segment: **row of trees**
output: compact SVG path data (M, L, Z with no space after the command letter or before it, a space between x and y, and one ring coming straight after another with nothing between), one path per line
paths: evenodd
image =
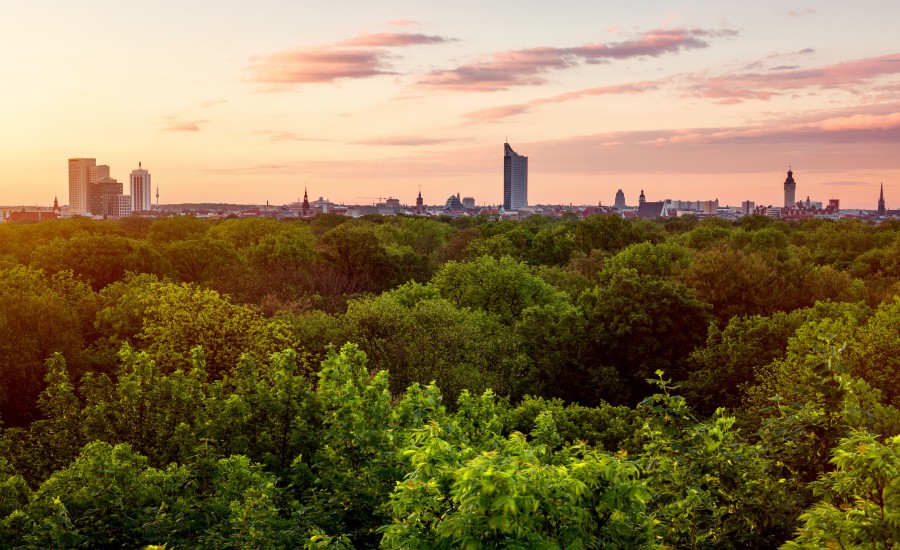
M897 359L899 226L813 220L791 224L750 216L736 225L718 219L647 222L610 217L512 222L321 216L305 222L241 219L213 222L186 217L112 222L71 221L0 227L0 485L3 537L12 546L295 546L300 539L312 547L582 546L587 547L772 547L790 539L813 548L832 540L847 545L894 543L893 535L866 527L876 510L889 526L893 505L889 471L900 426L900 395L892 383ZM859 489L883 473L881 488Z
M892 221L870 226L857 220L830 221L814 219L790 224L756 216L744 218L736 228L726 221L713 218L697 222L694 218L653 222L598 216L577 220L555 220L534 216L522 222L490 222L485 218L433 219L371 216L360 220L325 214L309 221L281 222L270 219L232 219L214 222L188 217L172 217L159 220L128 219L112 222L69 220L46 224L6 225L0 228L0 267L23 265L39 268L50 274L68 270L97 290L123 278L127 272L148 273L182 282L198 283L232 295L237 301L264 306L270 313L280 309L322 309L333 313L343 310L345 296L365 292L378 293L408 281L426 282L445 261L508 256L530 265L556 269L594 281L608 257L635 243L669 243L688 253L690 259L679 266L679 278L715 307L717 316L726 321L735 314L764 313L810 305L818 299L882 301L900 278L900 246L895 243L899 226ZM788 290L777 305L761 298L775 287Z

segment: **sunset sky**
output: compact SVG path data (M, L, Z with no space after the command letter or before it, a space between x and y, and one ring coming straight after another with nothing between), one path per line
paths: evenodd
M1 205L68 203L67 158L94 157L124 183L140 160L159 186L162 203L197 202L286 203L308 193L338 202L367 204L391 195L411 204L420 185L426 204L442 203L457 191L485 205L502 202L502 142L529 158L529 203L612 204L617 188L632 205L643 188L648 199L719 200L721 204L780 204L786 168L794 166L798 198L841 199L842 207L875 208L880 182L884 182L887 207L900 209L900 3L895 0L846 2L720 1L647 2L414 0L396 1L132 1L82 0L77 2L0 0L0 45L3 79L0 88L0 201Z

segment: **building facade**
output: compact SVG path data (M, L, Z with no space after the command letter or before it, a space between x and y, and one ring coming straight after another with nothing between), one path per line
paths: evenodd
M89 210L92 215L107 217L113 216L118 217L118 197L123 196L123 184L112 178L108 177L104 177L89 187Z
M96 159L92 158L69 158L68 163L69 193L69 212L73 214L86 215L90 214L89 194L91 185L97 182L97 170Z
M141 163L139 161L139 168L131 172L130 177L130 194L132 203L131 210L135 212L146 211L152 210L152 201L151 178L149 171L141 167Z
M528 203L528 157L517 154L508 143L504 143L504 191L503 206L505 210L517 210L527 207Z
M110 216L118 218L129 216L132 214L132 198L128 195L119 194L110 201L109 206Z
M620 188L616 193L614 203L614 207L621 210L627 207L626 205L624 193Z

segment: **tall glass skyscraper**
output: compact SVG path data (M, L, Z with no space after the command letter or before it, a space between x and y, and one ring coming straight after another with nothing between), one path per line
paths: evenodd
M528 157L517 154L508 143L504 143L504 195L503 206L505 210L517 210L528 206L527 189L528 191Z

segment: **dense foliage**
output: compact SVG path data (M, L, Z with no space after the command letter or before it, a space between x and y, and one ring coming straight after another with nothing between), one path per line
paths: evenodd
M767 548L900 548L900 391L894 381L900 358L900 224L815 220L787 223L754 216L739 221L681 219L657 222L605 217L509 220L322 216L306 220L168 218L106 222L74 220L0 226L0 548L114 548L159 545L168 548Z

